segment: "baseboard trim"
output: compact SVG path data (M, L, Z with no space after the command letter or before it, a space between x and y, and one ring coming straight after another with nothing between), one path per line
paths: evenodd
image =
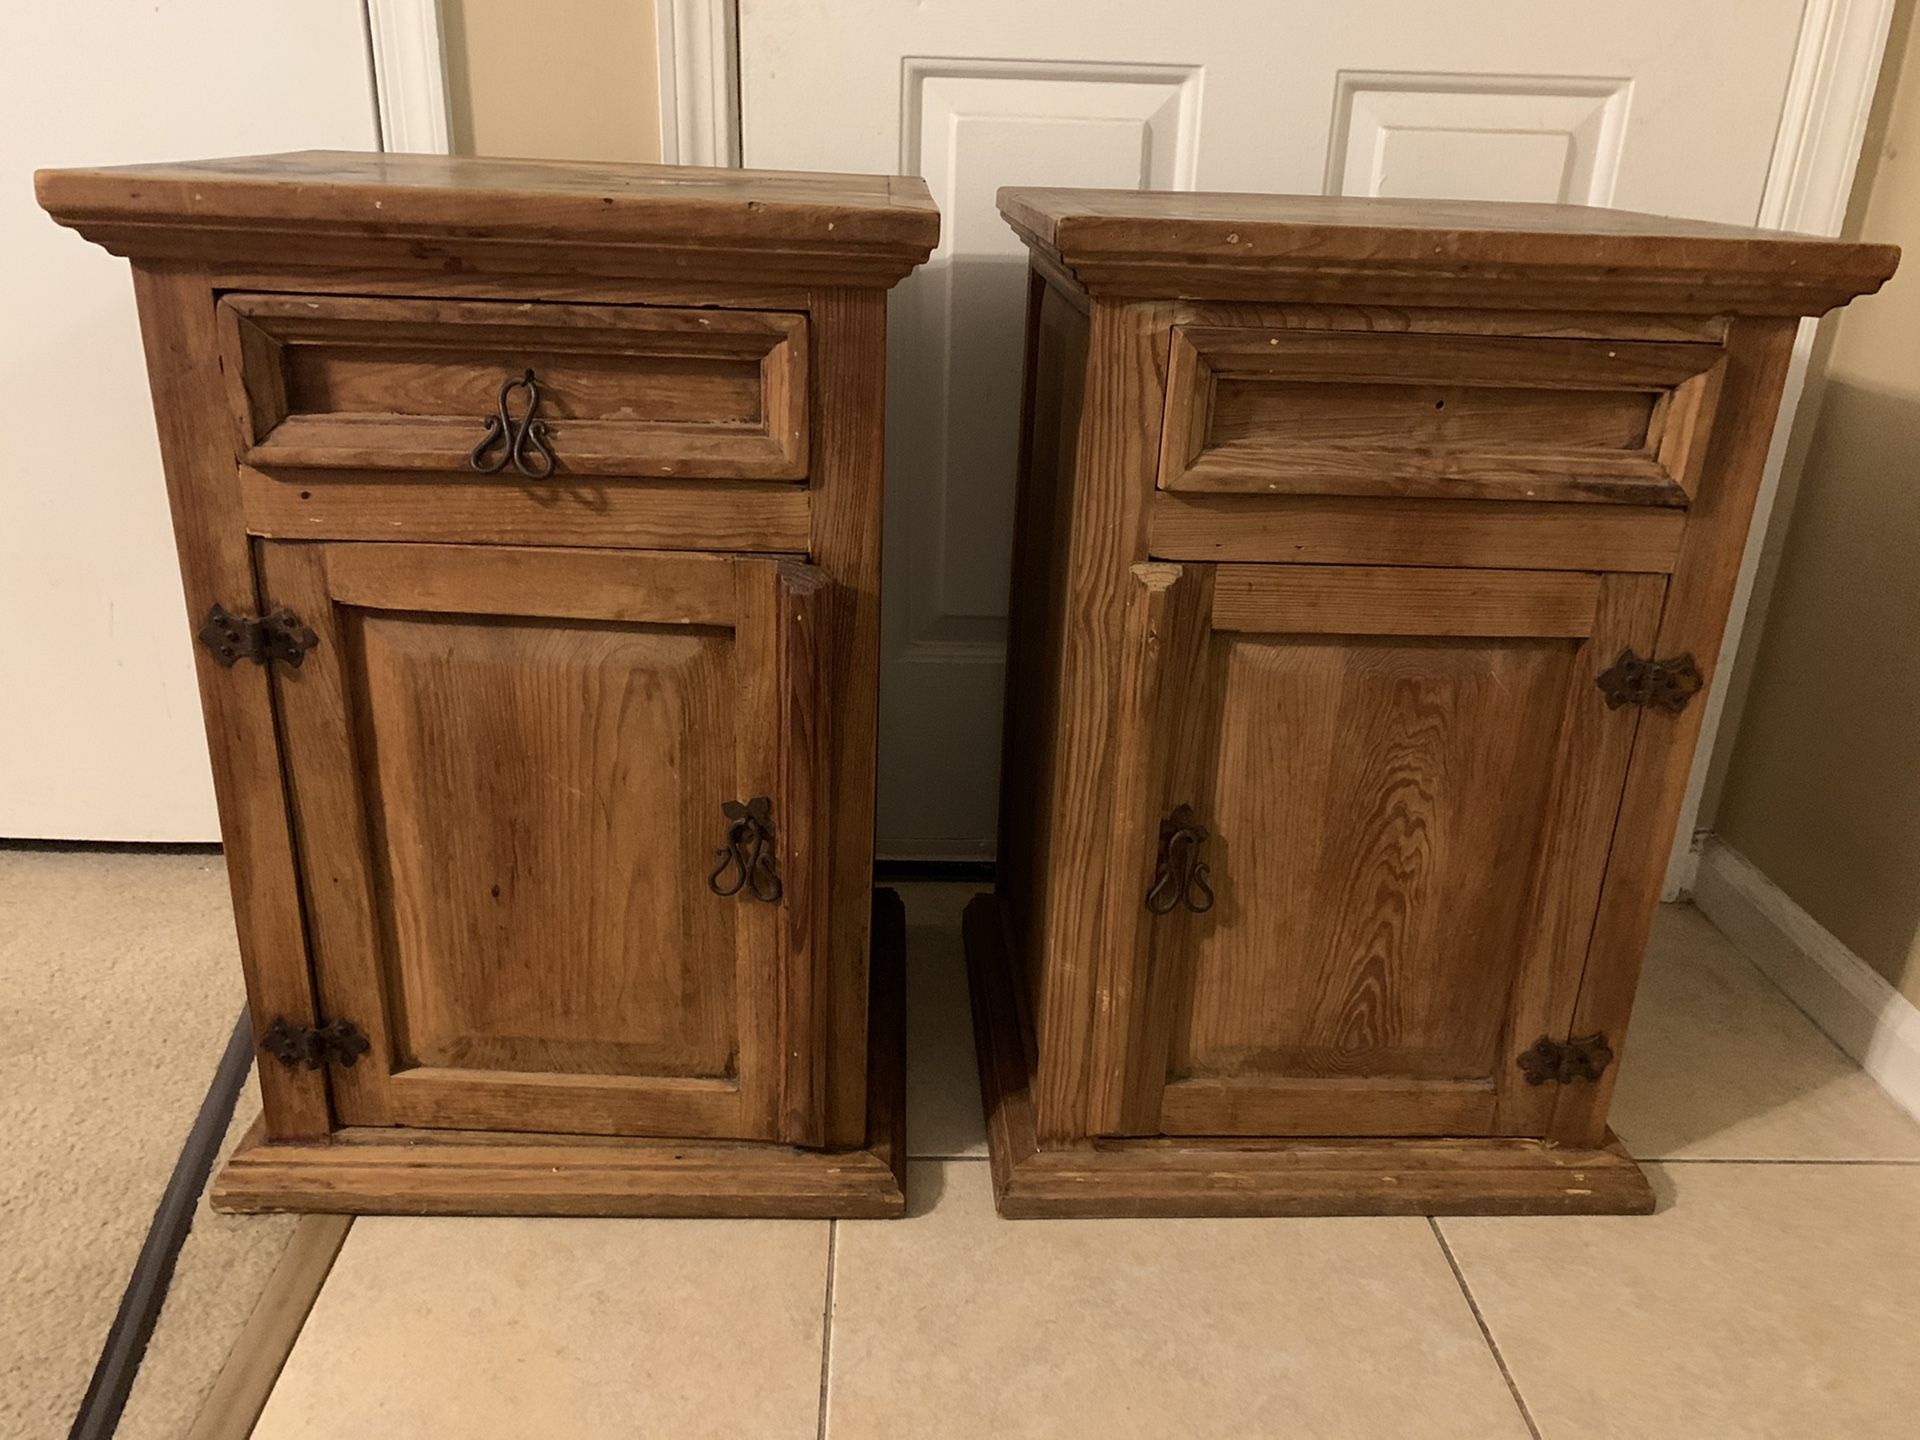
M1906 1111L1920 1120L1920 1010L1792 899L1740 852L1716 838L1703 845L1693 891L1693 903Z

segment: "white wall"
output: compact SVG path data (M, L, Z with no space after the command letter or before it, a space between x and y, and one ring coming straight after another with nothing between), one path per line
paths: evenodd
M126 263L55 226L33 203L32 169L202 157L312 147L376 149L376 133L361 0L165 0L63 0L9 5L0 62L0 443L0 837L157 840L218 838L189 643Z

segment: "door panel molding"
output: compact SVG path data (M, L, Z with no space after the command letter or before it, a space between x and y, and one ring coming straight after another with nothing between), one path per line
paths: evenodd
M1437 136L1478 147L1480 167L1497 169L1514 188L1514 200L1541 199L1540 181L1551 174L1554 199L1567 204L1610 205L1623 149L1633 81L1625 78L1546 75L1465 75L1453 72L1342 71L1336 79L1334 127L1328 153L1326 195L1381 196L1430 193L1418 187L1408 191L1395 182L1394 174L1430 176L1428 147Z

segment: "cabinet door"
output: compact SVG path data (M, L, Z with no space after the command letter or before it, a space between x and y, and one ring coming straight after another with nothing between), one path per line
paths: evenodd
M1542 1036L1567 1036L1639 709L1612 709L1594 680L1629 646L1648 653L1664 590L1662 576L1490 570L1150 564L1134 567L1130 588L1109 921L1092 1046L1091 1117L1100 1133L1224 1135L1469 1135L1546 1133L1555 1086L1529 1086L1516 1058Z
M471 546L259 542L258 557L268 605L290 607L319 637L299 668L275 667L276 694L322 1018L351 1020L372 1044L356 1065L329 1067L335 1113L342 1125L819 1140L822 851L821 571L773 559ZM750 803L772 832L759 865L738 809ZM737 889L728 828L734 826L752 872Z

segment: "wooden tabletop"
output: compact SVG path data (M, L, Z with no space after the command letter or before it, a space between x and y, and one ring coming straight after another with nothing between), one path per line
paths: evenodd
M922 179L908 177L344 152L313 151L166 164L37 172L39 203L57 219L121 253L179 255L182 235L381 236L423 240L680 249L844 259L897 277L924 260L939 237L939 214ZM223 253L221 242L208 237L196 250L211 257Z
M1286 290L1309 274L1349 276L1362 291L1420 291L1440 273L1468 286L1507 278L1519 304L1537 281L1560 282L1597 299L1611 286L1621 303L1644 310L1657 301L1665 308L1814 314L1879 287L1895 270L1899 248L1586 206L1286 195L1010 187L998 191L999 208L1016 230L1094 290L1116 293L1240 294L1264 288Z

